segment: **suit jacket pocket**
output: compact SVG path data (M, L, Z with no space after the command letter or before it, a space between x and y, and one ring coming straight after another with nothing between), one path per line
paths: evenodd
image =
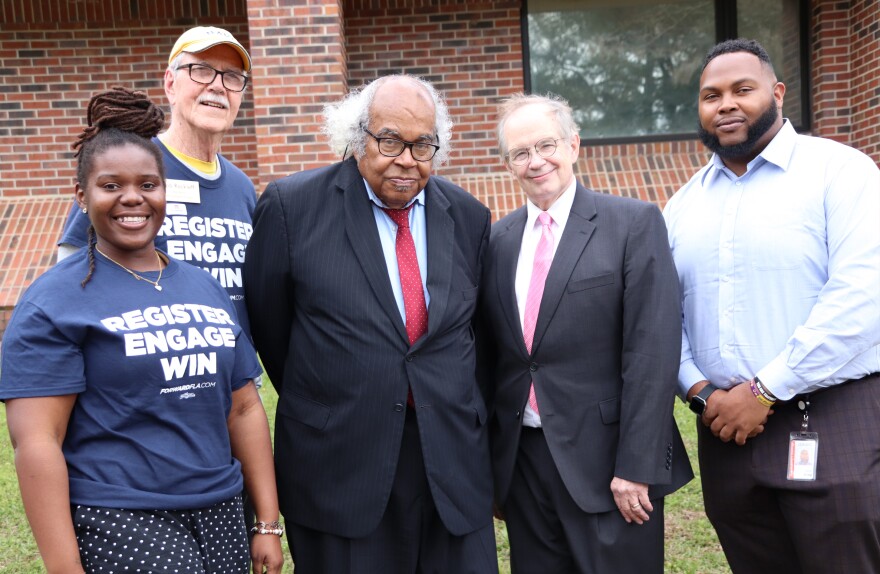
M321 430L325 427L329 419L331 410L329 406L323 404L294 393L288 392L283 395L279 402L278 413L284 416L316 429Z
M475 299L478 295L479 287L475 287L462 290L461 293L463 300L467 301Z
M601 418L603 423L607 425L619 422L620 416L620 408L619 397L613 397L615 398L606 399L598 403Z
M571 293L614 283L614 273L606 273L604 274L571 281L568 283L567 292Z

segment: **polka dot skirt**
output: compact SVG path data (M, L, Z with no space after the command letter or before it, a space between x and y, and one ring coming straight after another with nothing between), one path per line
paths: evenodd
M73 519L84 569L88 573L163 573L200 574L210 573L247 574L250 569L250 554L242 507L241 496L237 497L208 508L180 511L168 511L128 510L81 506L72 506Z

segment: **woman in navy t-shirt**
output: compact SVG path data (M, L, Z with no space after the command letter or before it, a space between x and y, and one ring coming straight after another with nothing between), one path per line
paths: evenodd
M161 151L149 140L163 127L163 113L143 95L118 88L95 96L89 104L89 124L75 145L78 160L76 198L91 222L88 247L51 268L28 289L16 307L4 336L0 372L0 399L5 400L24 506L48 572L249 572L252 559L257 571L280 572L281 559L279 515L268 423L252 379L261 372L255 352L237 322L227 293L207 272L168 257L153 246L165 215L165 192ZM244 485L251 492L258 520L250 549L239 497Z

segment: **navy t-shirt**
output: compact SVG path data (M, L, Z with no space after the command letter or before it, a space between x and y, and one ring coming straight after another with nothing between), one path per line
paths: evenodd
M250 333L242 280L242 271L246 247L252 233L252 221L256 200L256 194L252 181L239 169L219 154L220 176L214 180L201 178L170 152L157 137L153 141L162 150L166 180L166 218L155 242L157 247L176 259L186 261L209 272L227 291L246 333ZM74 203L68 217L59 243L80 247L86 244L89 219Z
M183 509L207 507L233 497L243 489L240 465L232 456L227 424L233 392L261 372L254 349L238 324L228 297L218 282L202 271L171 259L161 277L161 292L95 252L95 271L84 289L80 284L89 271L86 250L80 250L39 277L18 302L3 338L0 362L0 399L78 394L63 445L70 481L70 497L73 504L133 509ZM159 272L141 274L155 281Z

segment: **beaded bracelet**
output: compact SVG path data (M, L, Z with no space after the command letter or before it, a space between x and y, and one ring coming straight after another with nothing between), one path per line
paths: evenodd
M284 532L284 528L279 521L274 521L268 523L259 521L249 530L253 534L259 534L264 535L271 534L273 535L282 536Z
M770 408L775 404L775 400L771 400L761 393L756 385L755 379L750 380L750 388L753 394L760 403L764 406Z

